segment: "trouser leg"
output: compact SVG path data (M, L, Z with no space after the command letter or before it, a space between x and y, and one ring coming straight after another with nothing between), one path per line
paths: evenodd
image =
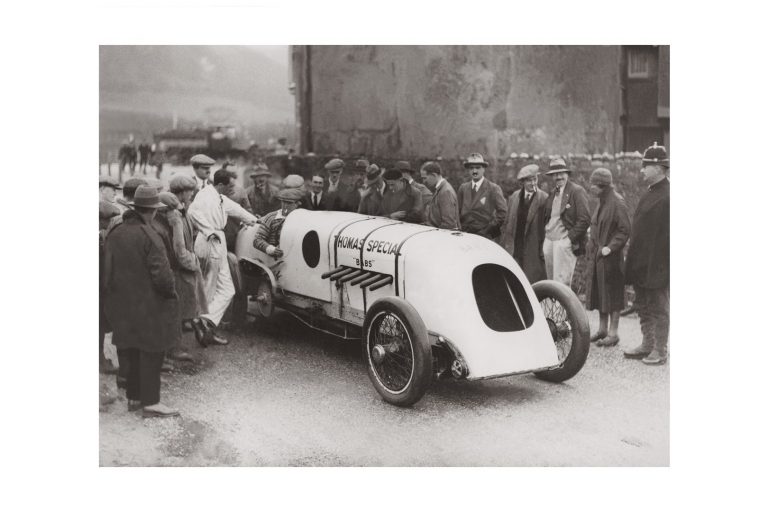
M654 348L660 356L667 357L668 349L669 315L669 287L650 290L651 294L650 307L652 309L655 322L655 341Z
M552 280L554 275L553 270L553 242L548 239L544 239L542 251L543 250L547 279Z
M216 244L218 255L218 270L215 290L211 299L208 305L208 313L200 316L212 322L214 325L218 326L231 301L234 296L235 292L227 260L226 243Z
M134 348L117 349L119 366L118 383L121 376L124 380L124 384L126 392L126 398L130 400L140 400L140 383L139 370L140 366L139 355L139 350Z
M164 352L152 352L140 351L139 358L140 399L142 406L148 406L157 404L160 400L160 387L161 383L160 376L164 356Z
M577 257L573 254L571 247L570 240L567 238L553 242L553 279L570 287Z
M641 346L643 350L649 352L654 348L655 342L655 332L656 324L653 313L649 303L650 299L649 294L650 290L639 286L634 286L635 294L635 299L634 304L639 317L641 330L643 337Z

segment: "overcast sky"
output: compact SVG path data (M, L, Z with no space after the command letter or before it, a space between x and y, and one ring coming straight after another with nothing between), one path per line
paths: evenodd
M288 55L288 45L264 45L260 46L256 45L252 45L248 47L258 50L264 55L285 67L288 67L289 58Z

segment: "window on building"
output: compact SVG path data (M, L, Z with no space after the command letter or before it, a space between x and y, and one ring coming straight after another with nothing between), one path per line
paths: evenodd
M649 78L651 65L650 60L650 55L648 52L640 50L630 50L628 53L628 78L632 79L635 78Z

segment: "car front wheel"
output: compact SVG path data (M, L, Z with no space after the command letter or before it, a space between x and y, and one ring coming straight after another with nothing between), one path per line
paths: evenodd
M423 321L414 308L404 300L394 297L389 297L376 301L367 312L363 328L363 350L369 376L375 388L385 401L397 406L408 407L419 401L427 390L432 378L432 354L426 327Z

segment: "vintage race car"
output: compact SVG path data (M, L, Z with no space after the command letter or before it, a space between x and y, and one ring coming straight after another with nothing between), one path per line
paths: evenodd
M268 318L278 306L312 327L350 340L362 340L363 356L372 384L385 401L400 406L410 406L422 398L433 378L484 379L531 372L541 379L558 382L571 378L582 368L589 352L589 329L585 311L572 290L555 281L540 281L531 286L515 260L499 245L480 236L352 213L296 209L285 219L279 243L284 255L279 261L252 247L257 226L241 229L234 253L235 317L244 317L250 301L256 313Z

